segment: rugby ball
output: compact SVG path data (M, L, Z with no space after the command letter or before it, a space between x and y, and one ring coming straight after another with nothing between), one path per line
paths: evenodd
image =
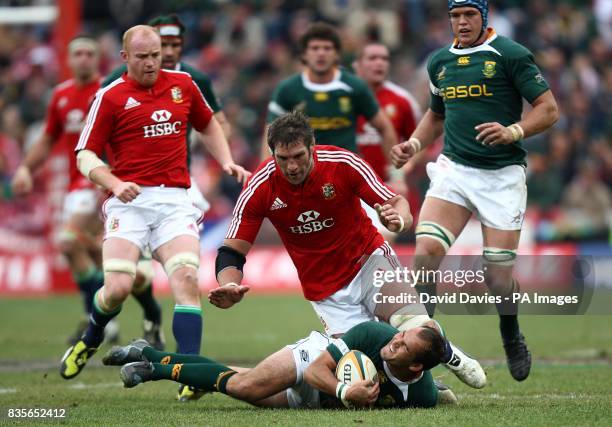
M357 382L365 380L372 380L375 384L378 380L377 370L371 359L366 355L360 351L356 350L352 350L344 355L337 364L336 371L336 376L338 380L349 386Z

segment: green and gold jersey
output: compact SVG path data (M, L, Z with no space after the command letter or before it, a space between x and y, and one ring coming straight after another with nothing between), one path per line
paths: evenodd
M377 407L432 407L436 405L438 392L430 372L426 370L419 379L409 383L405 383L394 377L380 355L380 350L389 343L398 330L386 323L372 321L362 323L350 329L342 338L333 340L327 349L337 363L349 350L359 350L368 356L377 368L380 387L379 397L375 405Z
M312 83L305 73L294 75L282 81L275 90L268 107L267 121L269 122L290 111L303 111L310 119L310 123L314 130L316 143L323 145L334 145L357 153L356 136L357 117L363 115L369 120L375 116L379 108L377 101L365 82L353 74L343 69L339 69L331 82L323 84Z
M515 164L525 165L526 152L520 141L509 145L485 146L474 139L478 133L475 129L476 125L488 122L497 122L505 126L521 121L523 97L530 103L550 88L536 65L530 51L521 45L505 37L498 35L490 28L489 35L484 43L476 47L461 49L451 45L434 52L427 65L431 90L431 111L444 115L444 148L442 153L454 161L468 166L485 169L496 169Z
M211 109L215 113L221 111L221 105L213 89L211 80L208 76L185 63L179 62L175 68L176 71L181 71L186 72L189 74L200 89ZM104 80L102 84L103 88L121 76L127 69L125 63L112 71Z

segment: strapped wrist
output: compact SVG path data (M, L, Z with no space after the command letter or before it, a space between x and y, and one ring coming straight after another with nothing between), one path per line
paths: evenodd
M522 127L517 123L515 123L507 127L510 131L512 133L513 141L518 141L523 139L524 137L524 131Z
M422 145L419 139L415 137L410 137L408 141L408 142L413 148L415 152L416 153L417 153L422 150Z

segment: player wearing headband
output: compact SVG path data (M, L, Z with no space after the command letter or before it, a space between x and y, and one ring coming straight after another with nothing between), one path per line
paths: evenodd
M396 167L401 167L416 153L430 144L444 132L444 148L437 161L428 165L427 169L431 184L421 211L416 231L417 244L414 269L437 269L443 257L475 212L482 225L483 255L486 266L486 282L493 294L505 297L518 290L518 283L512 278L512 267L514 263L526 206L525 146L524 139L544 131L553 125L559 116L556 102L530 51L512 40L497 34L487 26L488 0L448 0L450 25L455 38L453 43L433 53L427 65L431 91L430 107L409 140L393 148L391 157ZM524 380L530 373L531 357L519 328L516 305L506 304L497 306L500 316L500 330L511 375L518 381ZM435 283L422 282L421 291L435 292ZM534 107L523 115L523 97Z

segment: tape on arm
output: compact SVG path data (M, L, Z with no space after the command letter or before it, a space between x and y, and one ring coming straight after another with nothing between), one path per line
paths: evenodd
M77 161L77 167L84 176L89 179L89 175L92 170L98 167L103 166L108 167L93 151L84 149L78 152L76 157Z

